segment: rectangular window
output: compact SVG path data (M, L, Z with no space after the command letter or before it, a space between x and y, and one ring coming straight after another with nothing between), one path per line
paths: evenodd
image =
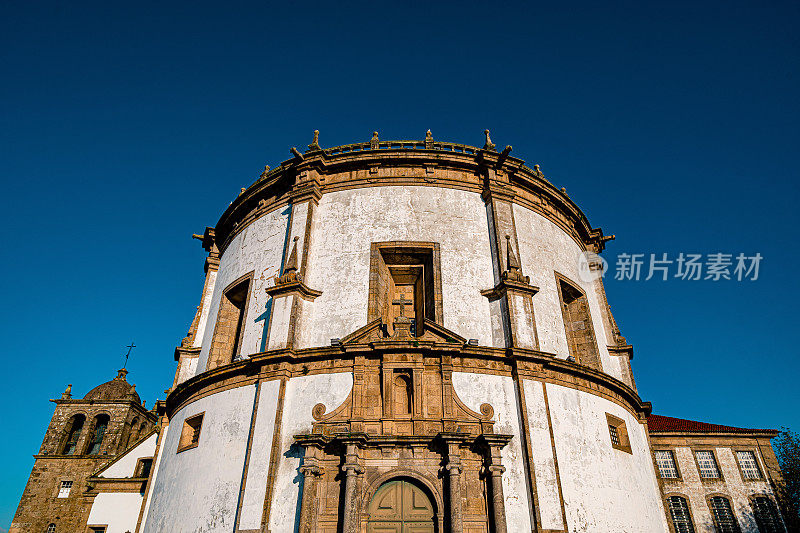
M67 498L69 495L74 481L61 481L61 482L58 494L58 498Z
M744 479L752 480L753 479L761 479L762 477L755 455L752 451L737 451L736 456Z
M588 301L586 296L578 287L561 276L556 274L558 290L561 302L562 312L568 344L569 354L577 363L601 370L601 365L592 323Z
M153 459L151 458L143 458L138 460L135 475L135 477L140 478L148 478L152 467Z
M217 322L211 344L207 367L209 370L234 361L240 353L241 344L250 292L250 281L253 274L249 274L242 279L235 281L225 290L220 299Z
M672 451L666 450L655 450L655 456L661 478L668 479L675 479L679 478L676 464Z
M177 452L181 452L185 450L197 447L199 443L200 436L204 412L185 419L183 426L178 447Z
M714 455L712 451L696 451L696 459L698 464L700 476L701 478L708 479L720 478L720 474Z
M670 515L673 523L674 529L676 533L694 533L695 531L692 521L687 500L685 498L678 496L672 496L667 498Z
M606 413L608 429L609 429L610 440L613 448L629 453L633 453L631 448L625 423L623 420Z
M740 527L735 517L729 500L724 497L711 497L709 501L716 532L721 533L740 533Z
M781 520L776 506L772 500L766 497L757 497L752 500L754 515L760 532L767 533L785 533L786 531Z
M89 528L89 532L92 533L106 533L107 529L105 526L90 526Z

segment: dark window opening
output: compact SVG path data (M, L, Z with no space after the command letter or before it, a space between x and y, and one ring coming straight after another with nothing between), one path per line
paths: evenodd
M601 370L601 366L587 298L583 292L575 286L559 277L558 286L569 352L576 362Z
M67 434L65 442L62 448L61 453L65 455L70 455L75 454L78 441L85 422L85 417L82 415L75 415L72 419L69 428L70 428Z
M105 433L110 419L108 415L102 414L95 417L93 431L87 447L87 455L95 455L99 454Z

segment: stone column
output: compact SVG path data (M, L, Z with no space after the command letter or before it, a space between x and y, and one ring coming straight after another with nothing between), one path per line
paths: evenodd
M357 488L358 490L358 476L363 473L363 469L359 463L359 459L357 451L357 444L350 442L346 444L346 455L344 464L342 468L345 474L345 483L343 515L343 533L357 533L359 528L359 510Z
M459 443L463 440L463 436L452 434L441 434L441 438L445 443L448 455L447 462L444 469L448 471L449 491L449 506L450 528L450 533L462 533L463 529L463 518L461 488L461 475L462 467L461 463Z
M482 438L486 446L487 456L487 470L490 480L492 497L493 517L495 528L495 533L507 533L506 515L502 482L502 475L505 471L505 467L501 465L501 450L510 440L512 436L504 435L484 435Z
M299 531L299 533L311 533L315 522L315 507L317 478L322 474L322 470L315 462L309 462L300 467L300 472L304 477L301 505Z

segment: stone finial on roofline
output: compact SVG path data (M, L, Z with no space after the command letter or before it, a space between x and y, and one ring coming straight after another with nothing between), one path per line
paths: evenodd
M371 149L375 150L379 148L379 139L378 132L374 130L372 137L370 141L370 149Z
M61 399L71 399L72 397L71 392L72 388L72 384L68 384L68 385L65 390L61 395Z
M297 242L299 237L295 236L293 240L293 245L290 253L284 266L284 271L282 275L276 279L276 285L280 285L300 281L302 280L297 272L298 268L298 261Z
M270 166L269 165L265 165L263 170L261 174L260 175L261 178L263 178L267 175L270 170Z
M434 140L430 129L428 129L426 133L425 140L425 148L428 149L433 149Z
M319 130L314 130L313 135L312 143L308 145L308 151L311 152L309 151L321 150L321 148L319 144Z
M490 137L490 132L489 128L484 130L485 138L485 143L483 147L484 150L487 150L496 151L496 146L492 141Z

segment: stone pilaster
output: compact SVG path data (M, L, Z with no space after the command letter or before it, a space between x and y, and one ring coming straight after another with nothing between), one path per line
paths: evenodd
M354 442L347 442L345 461L342 467L345 477L344 503L343 510L343 533L357 533L360 527L359 512L359 500L358 491L359 477L364 471L360 463L357 444Z

